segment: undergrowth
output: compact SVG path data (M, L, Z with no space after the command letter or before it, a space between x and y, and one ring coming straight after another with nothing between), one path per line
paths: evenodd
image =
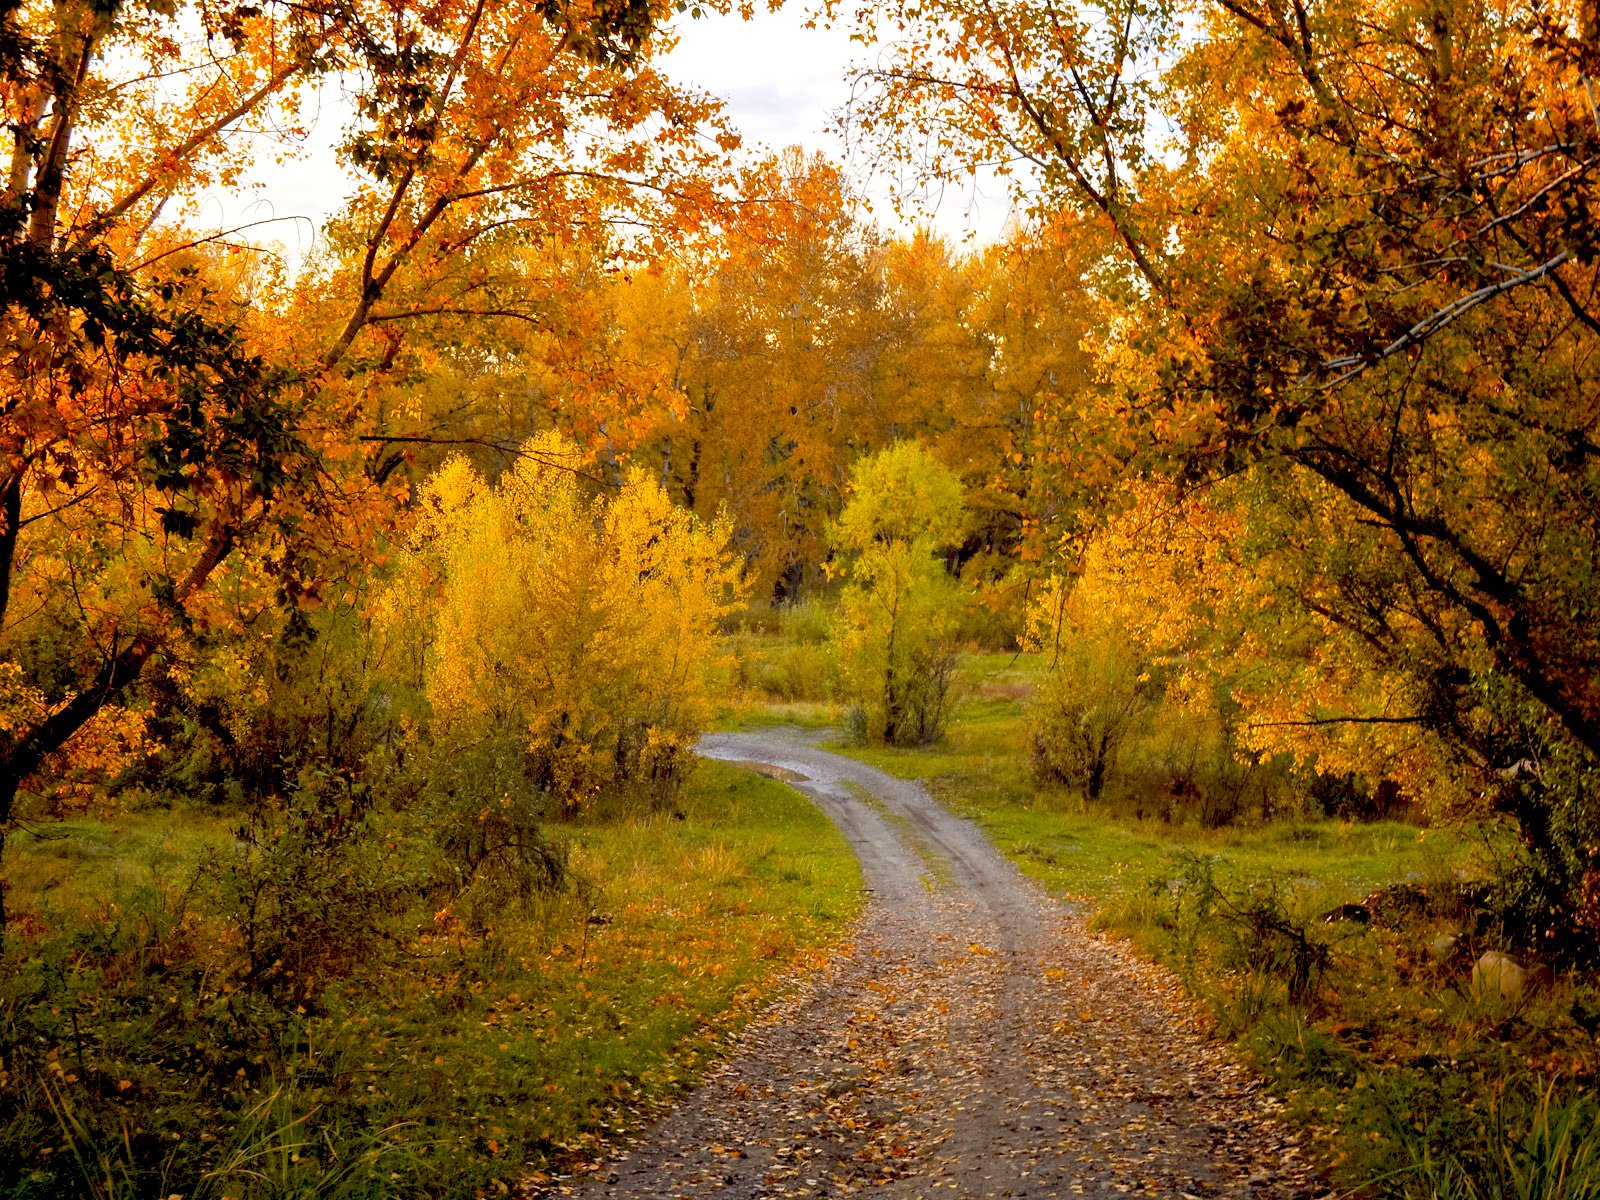
M1478 953L1505 946L1505 929L1483 905L1496 864L1508 853L1493 829L1457 830L1392 820L1361 822L1304 814L1210 828L1202 815L1177 820L1165 798L1144 801L1133 788L1092 803L1068 788L1040 786L1028 766L1024 704L1034 669L1023 656L969 655L964 666L965 695L947 740L933 747L902 751L838 743L832 748L926 784L951 810L975 820L1026 875L1084 904L1091 927L1125 938L1178 973L1220 1036L1233 1039L1285 1100L1287 1116L1306 1125L1336 1183L1359 1194L1412 1200L1591 1200L1600 1196L1600 1050L1600 982L1577 975L1549 976L1512 998L1472 985L1470 969ZM1339 912L1367 919L1328 921Z
M363 943L328 986L296 993L296 969L279 956L260 967L276 986L252 986L238 968L250 958L218 881L244 852L229 821L154 813L69 824L12 842L18 900L34 915L30 943L0 966L0 1195L26 1200L64 1197L375 1198L491 1194L594 1156L608 1139L694 1080L735 1030L794 966L810 961L847 928L860 904L859 873L844 841L822 815L787 787L734 768L706 762L667 812L625 812L550 828L572 885L484 915L449 910L360 913ZM385 860L371 869L401 874L413 865Z

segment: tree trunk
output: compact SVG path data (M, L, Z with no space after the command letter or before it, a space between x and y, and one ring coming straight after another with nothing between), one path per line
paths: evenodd
M898 622L898 604L890 607L890 620L886 648L886 668L884 697L885 705L885 717L884 740L891 745L898 742L901 700L894 657Z
M27 241L34 246L46 250L54 244L58 213L73 133L73 117L78 95L86 79L94 53L96 31L84 36L74 62L61 64L71 81L68 86L57 90L53 98L53 115L43 157L38 161L33 178L33 204L27 231Z
M12 476L0 494L0 633L4 632L4 623L9 604L9 598L21 521L22 470L18 469Z
M8 914L4 857L6 847L9 818L18 782L13 776L0 777L0 960L5 956L8 927Z
M1101 737L1092 757L1086 789L1089 801L1097 801L1103 792L1109 767L1110 744L1111 738L1108 734Z

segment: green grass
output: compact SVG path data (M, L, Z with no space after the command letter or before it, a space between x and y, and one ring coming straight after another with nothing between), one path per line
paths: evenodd
M1426 949L1449 920L1412 920L1393 928L1325 923L1320 917L1336 905L1401 881L1437 885L1460 877L1489 875L1492 833L1395 821L1350 824L1318 817L1249 821L1217 829L1141 816L1138 794L1095 805L1062 788L1036 786L1026 760L1025 701L1044 664L1036 656L966 655L959 678L962 692L944 743L912 749L836 744L830 748L926 785L950 810L974 820L1020 869L1055 893L1083 902L1093 926L1119 934L1175 969L1220 1035L1233 1038L1287 1101L1287 1115L1304 1123L1339 1182L1362 1194L1422 1199L1447 1184L1450 1196L1538 1196L1545 1200L1593 1200L1573 1179L1592 1177L1595 1145L1549 1134L1558 1113L1574 1128L1593 1118L1600 1050L1572 1014L1600 1008L1600 990L1593 981L1565 980L1514 1005L1485 1002L1466 988L1466 962L1436 963ZM1290 1000L1285 935L1259 923L1261 913L1328 949L1328 967L1298 1001ZM1503 1183L1562 1171L1570 1181L1528 1191Z
M143 892L182 887L201 857L226 845L233 839L239 820L205 813L158 810L112 817L82 817L18 829L9 839L5 861L8 900L17 913L32 913L49 928L68 927L105 916L106 906L139 899Z
M712 725L716 731L723 732L760 727L791 726L814 729L835 728L841 720L842 706L835 702L803 700L792 701L772 700L742 695L721 707Z
M1193 853L1214 856L1224 878L1277 881L1331 903L1401 880L1438 877L1471 862L1478 846L1460 832L1395 821L1361 824L1322 819L1251 823L1215 829L1109 812L1062 788L1037 786L1027 763L1024 724L1027 692L1045 666L1042 654L966 654L958 677L962 692L946 740L930 747L902 748L831 743L829 748L903 777L922 780L949 809L976 822L1020 869L1058 893L1107 904L1170 877L1175 857Z
M1152 822L1113 824L1094 816L1019 805L970 806L963 813L977 820L1001 850L1016 861L1023 871L1059 893L1106 902L1146 888L1169 872L1175 856L1188 852L1213 856L1223 876L1255 880L1278 879L1291 888L1323 891L1330 896L1358 896L1397 880L1441 877L1458 858L1461 841L1452 834L1395 822L1354 826L1323 821L1210 831Z
M232 932L209 915L203 887L177 913L173 896L187 888L199 859L231 842L230 820L165 813L57 824L46 838L15 838L7 853L15 907L30 914L33 942L0 969L0 1035L28 1042L27 1055L0 1060L0 1194L16 1198L66 1195L419 1196L484 1194L589 1159L702 1074L734 1033L799 970L817 964L852 925L863 899L858 866L835 826L791 788L748 771L706 761L677 796L675 811L608 817L553 827L581 884L473 934L421 912L397 923L418 933L378 971L356 967L309 1011L274 1011L253 998L230 967ZM110 926L91 917L120 912Z

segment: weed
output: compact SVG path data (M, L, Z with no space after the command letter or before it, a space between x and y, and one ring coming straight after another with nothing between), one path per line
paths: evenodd
M11 1200L184 1194L208 1200L370 1200L481 1193L597 1154L617 1131L700 1076L724 1041L793 971L846 929L861 905L860 873L841 834L790 787L733 767L705 762L679 793L674 814L633 808L547 828L570 885L479 911L475 921L421 903L376 914L388 950L338 939L321 949L255 947L263 987L243 987L252 957L225 887L185 891L202 857L219 858L223 872L251 855L270 904L309 905L312 923L337 915L332 896L369 868L305 831L238 847L227 823L205 824L175 861L163 812L127 818L130 856L116 871L96 856L40 940L0 966L0 1194ZM73 853L66 842L109 839L103 825L85 821L59 842L18 838L11 853L36 889L17 896L31 910L42 910L40 888ZM377 843L388 874L432 887L428 864ZM292 881L321 871L315 895L292 893ZM94 925L76 918L79 903L104 917ZM293 837L305 843L292 855L278 842ZM304 870L300 850L321 847Z
M1482 1137L1466 1149L1423 1136L1410 1144L1412 1160L1404 1186L1407 1197L1441 1200L1593 1200L1600 1195L1600 1104L1592 1094L1559 1091L1554 1079L1532 1088L1506 1088L1492 1099Z

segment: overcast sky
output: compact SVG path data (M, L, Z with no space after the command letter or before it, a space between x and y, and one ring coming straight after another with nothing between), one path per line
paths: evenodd
M900 228L916 221L918 214L897 215L889 205L886 175L857 149L853 149L836 129L850 94L849 70L869 52L850 41L847 28L806 28L808 5L795 0L777 13L760 12L748 22L732 15L679 20L680 43L664 61L670 75L720 96L748 142L775 149L794 144L821 151L843 164L871 201L875 218L886 227ZM977 188L958 180L936 199L929 198L922 216L954 241L970 235L985 241L998 236L1011 210L1003 188L992 181Z
M731 15L679 19L680 43L663 62L668 73L680 82L709 91L726 102L730 116L746 139L746 154L793 145L824 152L845 167L872 204L872 217L888 229L906 229L918 216L900 217L889 206L886 176L859 152L853 153L835 126L849 95L849 68L864 54L843 29L807 28L805 6L797 3L777 13L760 12L748 22ZM247 193L217 192L202 201L202 220L218 227L271 220L255 231L260 241L279 240L296 260L312 247L316 225L337 208L343 194L343 174L332 152L341 114L331 110L314 130L311 143L299 158L262 172L261 184ZM920 216L953 240L996 238L1008 217L1009 206L1001 186L991 184L980 188L952 186Z

